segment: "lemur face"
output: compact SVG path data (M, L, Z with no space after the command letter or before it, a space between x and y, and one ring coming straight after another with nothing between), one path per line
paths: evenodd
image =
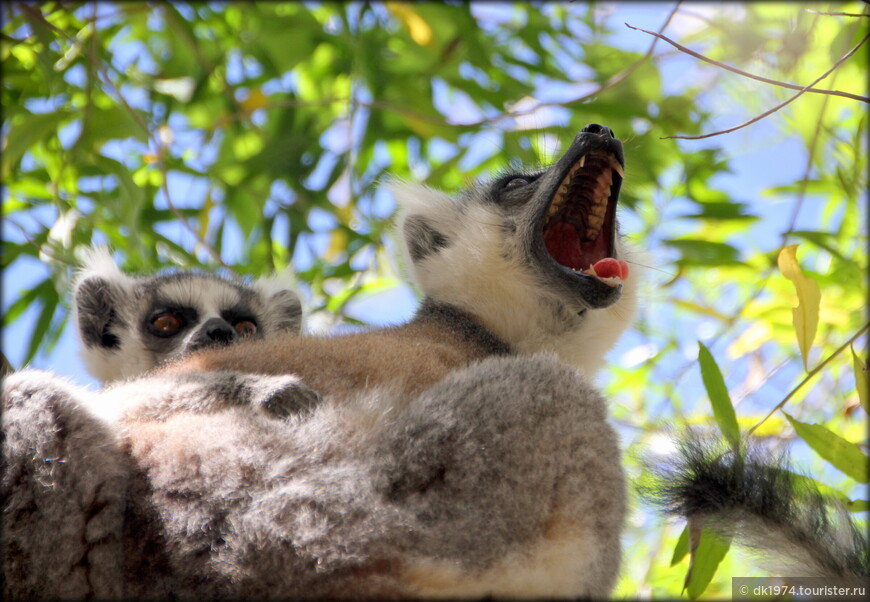
M609 128L593 124L585 127L577 136L568 151L548 170L527 175L510 175L502 177L491 184L488 197L505 209L508 219L522 236L517 239L516 252L537 271L548 288L557 289L561 298L576 298L578 304L590 309L599 309L613 305L621 296L623 279L628 276L627 265L618 257L616 207L623 176L624 161L622 147Z
M278 288L275 283L259 282L249 286L209 274L182 273L135 278L125 275L101 256L102 265L98 268L90 267L77 284L74 295L77 327L83 346L83 356L89 371L100 380L108 381L137 376L168 360L206 347L231 344L244 339L271 337L280 332L298 332L301 325L301 305L298 297L292 290Z
M588 356L573 363L594 365L630 323L635 309L635 279L628 278L627 249L619 237L616 210L624 169L623 147L606 126L591 124L581 130L563 156L547 169L506 173L487 182L472 186L456 198L425 187L400 183L391 186L401 208L399 221L412 271L423 292L438 300L460 306L478 316L485 325L519 350L530 351L553 348L563 355ZM582 345L594 347L587 353L575 349Z

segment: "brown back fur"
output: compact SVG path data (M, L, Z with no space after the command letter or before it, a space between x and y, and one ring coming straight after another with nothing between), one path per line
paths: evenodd
M212 371L238 372L256 374L290 374L298 376L307 385L325 397L344 398L368 389L385 386L402 393L418 394L454 370L465 367L490 355L501 355L509 353L508 347L464 313L449 307L425 303L414 319L407 324L370 331L331 337L284 335L270 340L246 341L229 347L209 349L186 357L168 366L162 373L173 374Z

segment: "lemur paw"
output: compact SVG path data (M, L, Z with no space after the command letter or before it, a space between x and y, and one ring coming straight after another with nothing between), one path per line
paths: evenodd
M4 410L8 410L29 404L34 397L44 398L48 400L55 400L74 399L76 388L73 384L47 371L27 369L12 373L4 377L2 389L2 398Z
M245 385L249 388L251 405L262 410L268 415L283 419L291 416L310 413L321 403L321 395L301 382L297 376L258 376L250 375L244 377Z

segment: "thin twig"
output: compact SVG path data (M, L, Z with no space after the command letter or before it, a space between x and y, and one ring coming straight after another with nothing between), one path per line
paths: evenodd
M732 132L743 128L757 122L784 107L794 101L810 88L820 81L824 79L855 53L870 37L869 32L860 42L842 57L827 71L809 85L790 98L769 110L742 124L727 129L712 133L696 136L666 136L661 139L674 139L697 140L711 137Z
M840 91L807 87L771 79L756 75L715 60L698 53L682 45L659 33L652 32L641 28L635 27L625 23L625 25L631 29L641 31L664 41L670 44L682 52L699 59L724 69L751 79L790 89L821 94L838 96L867 103L870 103L870 97L862 96L846 92Z
M789 392L783 400L779 403L759 422L750 429L749 429L744 437L744 442L749 438L751 434L777 411L783 408L788 401L812 378L816 375L832 360L852 344L865 332L870 328L870 323L867 323L847 341L836 350L822 362L810 371L804 379Z
M832 16L862 17L870 17L870 14L866 13L862 13L858 14L857 13L835 12L824 12L818 11L811 9L803 9L807 12L819 15Z

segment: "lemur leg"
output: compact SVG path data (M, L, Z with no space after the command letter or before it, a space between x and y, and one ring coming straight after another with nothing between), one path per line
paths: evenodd
M2 558L6 580L2 591L10 599L83 598L123 598L123 560L122 539L124 512L130 468L111 431L88 412L80 400L92 393L44 371L26 370L6 376L3 384L2 505Z
M420 596L607 597L615 581L620 563L620 537L625 510L625 487L617 436L607 423L605 401L578 373L549 356L493 358L447 377L410 404L407 410L386 426L382 448L374 454L383 461L377 486L389 502L416 517L419 530L408 553L410 566L404 578L418 584Z
M106 419L115 420L125 413L130 413L139 419L158 420L177 412L207 413L233 408L251 407L271 417L281 418L310 413L321 401L320 395L302 383L298 377L290 375L261 375L224 372L203 372L187 374L147 376L115 385L98 394L94 401L94 411Z

